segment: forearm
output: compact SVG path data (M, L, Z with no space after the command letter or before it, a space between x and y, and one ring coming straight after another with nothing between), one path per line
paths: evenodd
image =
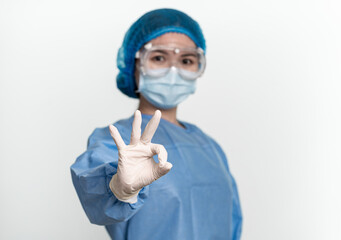
M71 168L73 183L76 189L78 196L87 215L91 223L102 225L106 225L129 220L142 206L144 201L147 197L148 187L141 190L139 196L136 196L136 202L132 204L132 203L123 202L117 199L110 189L109 184L111 178L114 173L114 167L110 166L110 164L105 164L98 168L83 172L78 175L74 165ZM111 174L107 175L103 174L112 168Z

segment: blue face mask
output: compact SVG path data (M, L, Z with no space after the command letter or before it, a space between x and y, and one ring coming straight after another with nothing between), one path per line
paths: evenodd
M196 88L196 80L187 80L181 77L178 73L176 68L173 66L165 76L156 78L146 75L140 74L139 83L139 88L137 92L141 93L151 104L158 108L163 109L169 109L174 107L186 99L189 95L194 93ZM152 70L155 71L164 71L164 69ZM191 74L190 72L187 74Z

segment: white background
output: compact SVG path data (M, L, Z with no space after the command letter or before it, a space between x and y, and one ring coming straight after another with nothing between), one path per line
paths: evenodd
M95 127L103 127L122 118L129 117L137 107L137 101L124 96L116 88L115 78L117 73L115 62L117 51L129 26L146 11L161 7L173 7L185 11L200 23L207 39L207 71L199 83L197 92L179 107L179 119L194 123L219 142L228 156L231 170L237 181L241 200L244 219L242 240L341 239L341 197L340 188L341 153L341 96L341 4L338 0L234 1L130 1L97 0L21 1L0 0L0 211L0 239L110 239L103 227L90 224L83 211L72 184L69 167L85 149L88 137Z

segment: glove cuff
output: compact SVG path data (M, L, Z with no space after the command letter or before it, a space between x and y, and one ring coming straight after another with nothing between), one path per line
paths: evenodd
M117 199L123 202L130 203L132 204L137 202L137 197L141 189L138 190L138 191L131 194L128 194L124 193L122 189L121 189L117 179L117 174L115 174L112 178L109 184L109 186L111 190Z

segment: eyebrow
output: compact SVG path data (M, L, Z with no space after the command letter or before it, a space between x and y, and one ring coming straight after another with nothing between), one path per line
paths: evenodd
M197 55L193 53L185 53L180 56L182 57L191 56L196 57Z
M169 55L169 51L160 49L155 49L157 50L153 50L153 53L161 53L167 55ZM194 53L185 53L180 55L182 57L193 56L191 57L196 57L198 56Z
M164 50L156 49L158 50L153 50L153 53L156 52L162 53L168 55L168 52Z

